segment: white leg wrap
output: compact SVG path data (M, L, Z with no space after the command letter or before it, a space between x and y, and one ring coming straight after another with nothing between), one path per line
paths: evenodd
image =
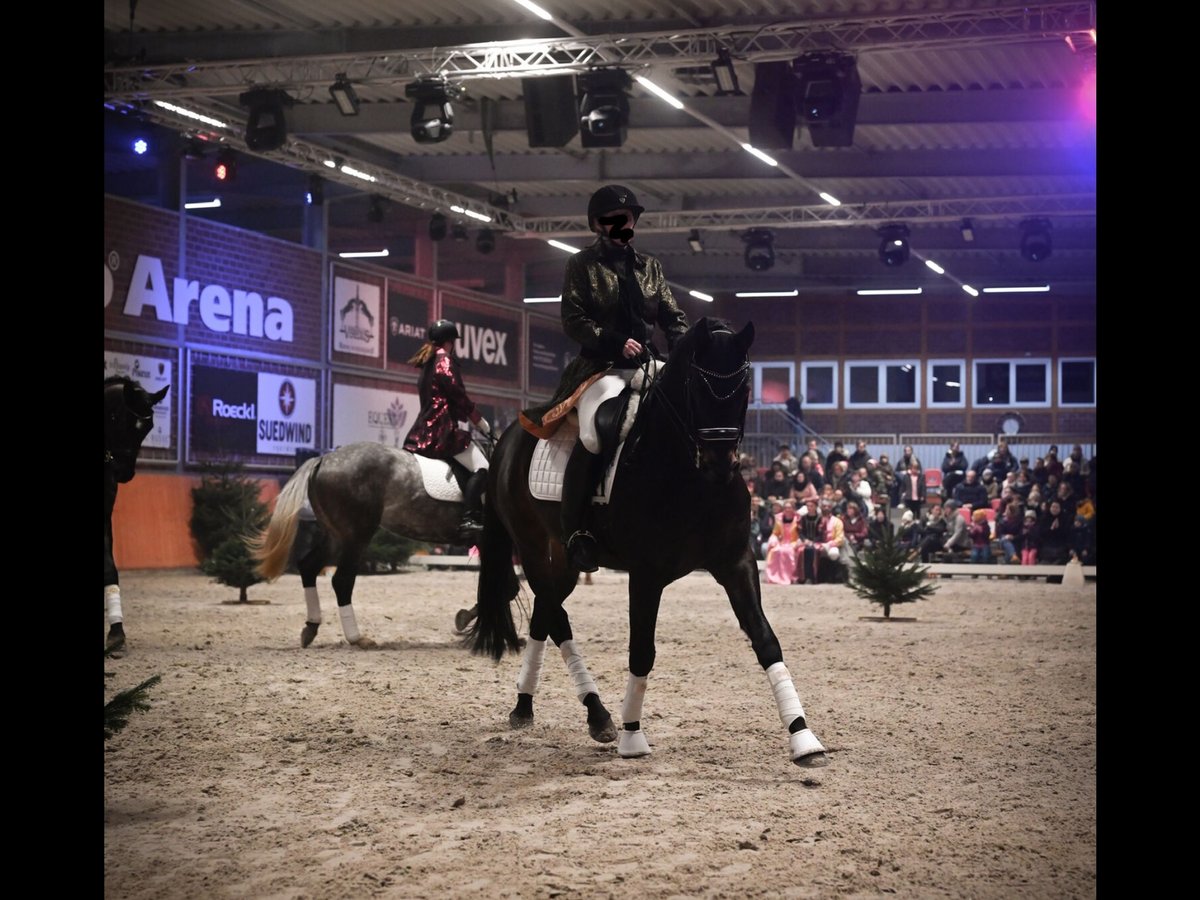
M589 693L598 693L598 690L573 639L562 642L559 648L570 675L578 698L582 700Z
M351 604L337 607L345 638L352 644L356 643L362 638L358 628L354 612Z
M527 638L526 646L521 668L516 685L518 692L533 695L538 687L543 663L546 640L539 641Z
M788 728L795 719L805 715L789 672L785 664L781 661L770 666L767 670L767 674L784 727Z
M622 723L640 722L642 714L643 705L647 684L648 676L635 676L630 672L627 681L627 685L621 711Z
M119 585L109 585L104 588L105 611L107 623L109 625L123 622L123 618L121 606L120 588Z
M317 587L315 585L310 587L304 587L304 592L307 610L307 622L318 624L322 621L320 605L318 595Z

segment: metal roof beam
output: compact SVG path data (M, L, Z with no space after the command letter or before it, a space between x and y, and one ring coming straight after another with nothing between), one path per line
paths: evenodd
M540 76L577 72L599 65L638 68L709 64L719 48L729 48L740 60L755 61L790 58L808 51L836 49L852 53L875 49L907 49L1053 40L1095 25L1094 3L1066 2L1003 8L816 20L796 19L759 27L740 25L650 33L494 42L390 51L370 54L341 53L300 58L260 58L105 66L106 98L132 100L150 97L189 97L239 93L254 85L289 90L324 88L341 72L360 85L392 85L430 74L444 74L455 80Z

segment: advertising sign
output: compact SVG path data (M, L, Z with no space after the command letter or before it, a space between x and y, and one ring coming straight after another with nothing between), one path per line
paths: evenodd
M192 450L226 456L255 454L257 448L256 431L258 400L258 373L199 365L193 365L191 369L191 384L192 388L190 430L190 445Z
M529 365L529 391L551 394L558 385L562 372L578 353L578 345L564 334L559 324L540 324L531 319L529 328L530 342Z
M298 448L315 449L316 380L269 373L258 373L257 382L256 450L260 454L275 454L293 456Z
M388 299L387 344L387 359L390 364L404 365L424 343L429 322L429 305L427 301L390 290Z
M380 288L374 284L358 281L337 275L334 279L334 301L332 305L333 350L337 351L378 358L380 354L379 334L380 330Z
M373 441L400 449L420 410L418 395L396 391L336 384L333 387L333 448L357 441Z

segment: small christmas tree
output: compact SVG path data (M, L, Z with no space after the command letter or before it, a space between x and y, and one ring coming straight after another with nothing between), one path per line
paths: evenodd
M890 618L891 607L896 604L912 602L932 595L937 589L936 585L926 580L927 567L907 563L907 551L897 544L893 534L885 531L880 539L872 547L861 550L854 560L848 583L857 595L883 606L885 618Z
M108 740L127 725L133 712L138 711L145 711L150 708L147 698L149 690L161 681L161 675L155 675L132 688L118 693L104 704L104 739ZM112 655L117 651L110 649L105 649L105 658ZM111 677L112 673L105 672L105 677Z
M202 476L200 486L192 489L193 509L190 524L192 534L201 551L201 570L219 582L239 589L239 602L248 603L247 588L263 580L256 570L256 562L250 555L244 539L265 526L269 511L259 498L260 484L246 475L240 463L210 464Z

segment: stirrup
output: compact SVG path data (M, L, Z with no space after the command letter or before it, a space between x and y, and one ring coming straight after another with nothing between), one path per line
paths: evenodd
M567 540L566 544L569 562L586 574L598 571L598 565L596 561L596 539L590 532L581 529L572 533Z
M461 539L473 541L481 535L484 528L480 513L473 511L468 511L464 516L459 526L459 534Z

